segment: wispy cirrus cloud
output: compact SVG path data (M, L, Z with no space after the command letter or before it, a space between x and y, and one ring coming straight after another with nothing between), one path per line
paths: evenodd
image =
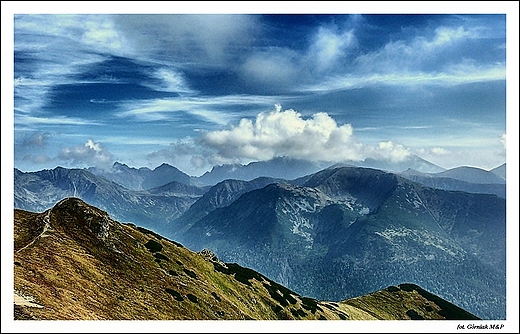
M85 119L73 117L63 116L57 116L53 115L49 116L37 116L19 115L15 115L15 126L18 125L28 126L29 127L39 125L71 125L84 126L88 125L101 126L104 124L103 123L95 120Z
M451 86L465 84L503 80L506 78L506 69L504 65L500 64L492 67L480 68L464 65L453 66L448 72L440 73L414 72L387 73L387 74L349 75L333 77L323 82L308 86L300 87L300 90L310 92L327 92L339 90L352 89L385 85L390 86L415 87L424 85L435 86Z
M226 125L237 118L249 114L244 110L244 106L250 109L249 116L253 116L257 114L259 110L269 107L281 100L289 101L294 98L290 96L270 96L248 95L226 95L228 96L206 97L201 97L193 96L144 100L131 100L120 103L117 111L116 116L123 118L134 118L146 122L151 122L159 120L169 120L173 121L178 120L183 117L182 114L188 114L208 122L219 125Z

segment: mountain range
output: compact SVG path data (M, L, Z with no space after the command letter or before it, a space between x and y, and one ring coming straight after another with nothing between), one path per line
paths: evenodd
M106 211L117 220L131 223L180 242L193 250L209 249L223 261L239 264L258 271L294 291L318 300L344 300L408 282L415 284L462 307L483 319L505 319L505 197L477 189L473 192L437 189L409 179L414 172L398 174L376 169L347 166L332 166L294 179L261 177L245 180L227 179L210 186L204 186L194 178L185 179L186 184L176 180L148 190L133 190L86 170L61 168L25 173L15 169L15 208L40 212L48 209L65 197L75 196ZM434 177L439 173L420 173L428 179L449 179L452 184L495 186L499 183L474 183L457 179L468 175L447 171L440 177ZM462 169L480 174L485 170ZM164 170L174 170L164 165Z
M295 291L320 299L337 300L369 292L408 278L437 294L448 297L483 318L500 319L505 318L505 199L493 195L439 190L423 186L391 173L365 168L341 167L324 170L313 175L301 186L288 183L275 183L244 193L230 204L218 207L197 221L183 222L184 226L191 225L188 230L176 238L192 249L209 248L225 261L232 260L262 272ZM212 207L204 195L192 207Z
M14 214L14 320L260 320L426 320L480 320L476 316L415 284L405 283L389 286L365 295L338 301L325 301L303 296L255 271L237 264L223 262L207 249L197 253L152 231L130 224L122 224L112 219L107 213L76 198L65 198L46 211L38 213L15 209ZM151 322L150 328L159 324Z
M261 177L268 177L289 180L294 179L315 173L334 164L330 162L317 162L286 157L276 157L265 161L256 161L245 164L232 164L216 165L209 171L198 177L188 175L175 167L164 163L152 170L146 167L134 168L118 162L114 163L112 167L108 169L94 167L86 168L89 172L115 182L131 190L148 190L165 184L174 181L190 185L201 186L214 185L222 181L230 179L249 181ZM372 159L367 159L363 161L351 161L341 165L348 166L375 168L396 173L404 171L409 168L425 173L438 173L446 170L417 156L413 155L398 163Z
M109 212L114 218L124 222L137 222L140 226L151 227L159 231L171 221L181 215L201 196L206 192L206 188L187 185L174 181L147 191L130 190L117 183L93 174L87 170L81 169L69 169L58 167L51 170L44 170L36 172L25 172L15 169L14 178L14 207L22 209L40 212L49 208L65 197L78 197L89 203Z
M473 193L477 193L494 194L503 198L507 197L506 196L505 164L500 167L487 171L477 168L463 166L437 173L423 173L413 169L409 169L399 174L405 178L423 184L423 185L439 189L461 191Z

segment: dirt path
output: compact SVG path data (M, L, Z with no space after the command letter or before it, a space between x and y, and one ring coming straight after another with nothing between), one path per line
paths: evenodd
M52 231L52 229L50 225L50 216L51 210L49 209L43 219L44 220L44 224L43 231L28 244L16 251L18 253L27 248L33 244L38 240L43 237L48 236L44 234L49 231Z

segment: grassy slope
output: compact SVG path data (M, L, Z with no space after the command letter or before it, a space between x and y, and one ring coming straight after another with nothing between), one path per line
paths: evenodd
M15 306L15 319L61 320L66 319L98 320L105 319L121 320L250 319L266 320L285 319L349 319L353 320L390 319L409 319L418 316L429 319L446 319L434 301L429 300L413 289L381 292L338 303L318 301L300 296L254 271L235 264L224 264L207 254L196 253L175 242L147 230L111 220L104 212L77 199L63 200L49 211L39 214L15 209L14 291L20 296L26 297L42 307ZM407 301L406 303L395 303L388 295Z

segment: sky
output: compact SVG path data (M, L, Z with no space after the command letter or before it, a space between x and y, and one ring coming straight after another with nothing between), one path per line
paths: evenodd
M224 2L216 3L178 2L166 4L157 2L107 2L95 7L86 2L2 2L2 220L12 220L12 203L5 203L12 198L12 166L28 172L60 166L71 168L97 167L108 168L116 161L135 167L154 167L166 162L191 175L200 175L217 163L244 163L280 156L333 161L375 159L398 161L414 154L444 168L471 166L490 169L508 162L508 200L516 198L518 155L518 2L296 2ZM518 277L518 224L518 208L508 205L508 249L508 277ZM255 323L256 328L276 332L286 330L280 323ZM508 286L508 301L518 297L518 285ZM518 314L518 304L508 302L508 314ZM436 324L438 330L454 331L451 323ZM2 296L9 296L12 285L2 284ZM322 330L307 322L301 331ZM298 324L288 324L290 332ZM11 246L9 239L1 244Z
M93 166L108 168L117 161L132 167L155 167L166 162L191 175L199 176L214 165L266 160L279 156L334 162L372 158L397 162L414 154L446 169L464 165L490 169L506 163L506 15L498 13L480 14L393 14L253 13L139 14L82 14L79 9L76 14L14 14L13 26L14 78L14 166L26 172L57 167L81 168Z

